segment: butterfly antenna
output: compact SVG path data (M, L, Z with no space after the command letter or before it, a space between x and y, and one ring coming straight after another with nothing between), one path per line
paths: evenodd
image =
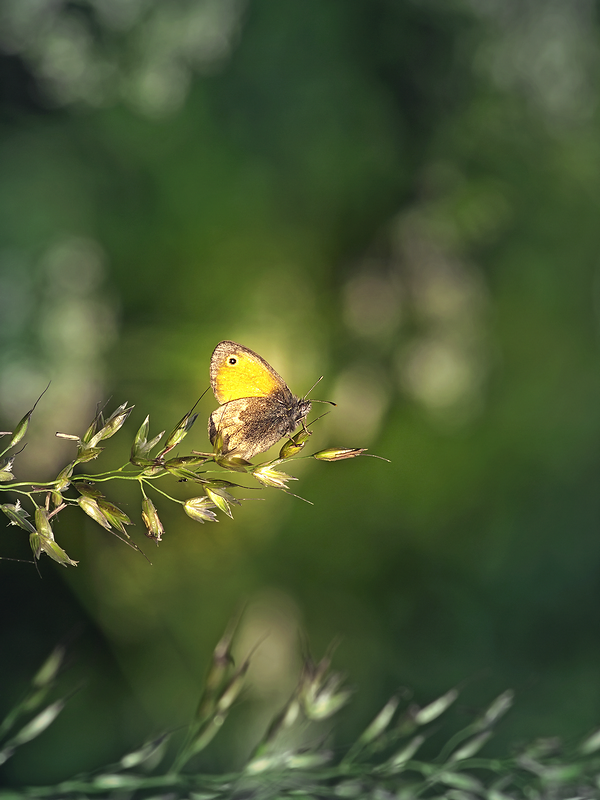
M313 385L309 391L305 394L303 399L307 398L313 390L323 378L325 376L321 376ZM337 404L332 401L327 401L321 400L311 399L311 402L323 403L332 405L333 407Z
M306 392L303 399L306 399L318 384L323 378L325 376L321 376L313 385L307 393Z

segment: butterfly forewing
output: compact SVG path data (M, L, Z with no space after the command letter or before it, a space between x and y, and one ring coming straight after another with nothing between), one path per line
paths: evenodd
M210 372L211 384L215 396L219 403L223 403L245 397L260 397L270 395L287 386L283 380L269 364L257 354L247 348L230 341L223 341L216 347L211 360Z

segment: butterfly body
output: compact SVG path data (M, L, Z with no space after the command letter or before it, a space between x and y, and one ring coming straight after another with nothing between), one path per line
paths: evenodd
M211 385L216 398L222 404L210 416L208 426L209 437L213 446L220 439L222 453L238 456L247 460L258 454L267 450L281 439L292 434L308 415L311 407L310 401L295 396L278 373L258 354L232 341L223 341L218 344L211 358L210 373Z

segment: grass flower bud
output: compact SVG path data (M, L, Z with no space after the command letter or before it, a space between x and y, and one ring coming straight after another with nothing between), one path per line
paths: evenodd
M189 498L184 504L184 511L193 520L203 523L207 521L215 522L218 521L215 512L211 510L215 505L207 495Z
M131 525L132 523L127 514L116 506L103 498L97 500L98 507L112 526L129 538L129 533L128 535L125 529L125 525Z
M83 463L96 459L103 450L103 448L91 446L82 443L78 448L76 460L77 463Z
M252 466L250 462L237 455L229 454L222 454L220 451L213 456L211 456L218 465L226 469L241 472L247 472L247 467Z
M306 718L316 721L325 719L334 714L348 701L352 691L344 689L337 691L343 680L342 673L332 673L329 677L325 678L329 663L329 658L325 658L316 666L312 661L306 661L299 691L299 700Z
M134 407L134 406L127 407L127 401L118 407L108 419L100 430L95 436L96 442L112 437L123 425L129 416Z
M35 526L37 531L42 537L52 539L54 538L53 532L48 517L48 513L45 508L36 505L35 514Z
M36 532L30 534L30 545L35 558L38 559L43 551L51 558L64 566L76 566L78 562L72 560L60 546L55 542L54 535L49 520L48 513L45 508L37 506L35 512Z
M378 737L383 733L390 723L399 703L399 696L393 696L386 704L375 718L361 735L359 740L361 744L366 744L372 741Z
M113 530L107 517L100 508L97 501L91 497L83 495L77 498L77 503L83 511L101 526L108 530Z
M271 487L285 489L289 480L298 480L293 476L291 476L281 471L276 470L269 464L261 466L252 471L252 475L261 483L267 487Z
M0 460L0 482L6 482L12 480L14 477L12 470L15 458L15 456L6 456Z
M178 445L185 437L197 419L198 415L188 412L173 430L167 440L161 455L164 455Z
M53 540L44 540L42 536L42 550L52 559L64 566L76 566L78 562L71 559L61 547Z
M388 760L382 767L382 772L395 773L403 770L407 762L410 761L425 740L424 736L420 734L413 737L410 742Z
M22 418L16 427L10 442L10 447L14 446L19 442L20 442L25 435L27 431L30 419L33 412L33 408Z
M222 488L217 484L223 484L232 486L236 485L230 483L227 481L214 481L210 486L206 486L206 492L213 504L231 518L233 518L230 506L231 503L241 505L240 501L224 488Z
M163 431L149 441L147 439L149 428L149 415L148 415L137 432L132 445L130 460L133 463L140 466L145 466L151 451L159 442L165 432Z
M449 758L449 762L453 763L470 758L479 751L492 735L492 731L485 731L472 738L454 752Z
M474 730L484 730L495 724L513 705L514 697L514 692L509 689L497 697L487 709L481 717L474 723Z
M18 526L30 533L35 533L35 527L26 519L29 515L25 509L21 508L20 502L18 499L15 504L6 504L0 505L0 509L10 520L9 524L12 525Z
M303 449L311 433L311 432L306 429L301 429L298 433L285 442L280 451L279 456L280 459L284 459L292 457Z
M313 457L319 460L330 461L336 461L348 459L356 457L360 455L366 451L366 448L328 448L313 454Z
M418 725L424 725L429 723L445 712L452 703L454 703L458 696L458 690L452 689L427 706L420 709L414 715L414 722Z
M142 501L142 519L147 530L146 536L159 542L161 541L164 534L164 528L153 503L148 497L144 497Z
M65 466L58 475L55 481L54 486L57 491L63 491L67 489L70 484L70 479L72 475L74 467L74 462Z

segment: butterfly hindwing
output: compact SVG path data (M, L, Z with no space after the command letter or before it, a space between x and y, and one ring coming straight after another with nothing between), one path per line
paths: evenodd
M255 455L268 449L284 436L289 425L281 415L277 418L278 404L272 397L249 397L228 401L213 412L209 420L209 437L212 445L220 436L222 452L235 454L247 460Z

